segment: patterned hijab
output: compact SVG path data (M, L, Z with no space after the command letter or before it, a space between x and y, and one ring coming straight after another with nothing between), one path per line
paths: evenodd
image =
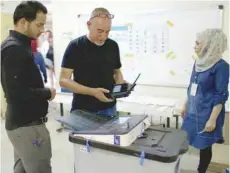
M195 69L197 72L201 72L207 70L212 67L222 58L222 54L227 50L227 38L225 34L223 33L221 29L206 29L206 30L202 32L197 34L197 40L202 41L203 41L203 47L201 50L202 53L196 61L195 64Z

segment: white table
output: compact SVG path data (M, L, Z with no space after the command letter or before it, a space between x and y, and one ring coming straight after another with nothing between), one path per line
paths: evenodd
M179 113L176 107L180 105L179 103L180 99L178 98L168 98L160 97L144 96L136 95L133 93L128 97L120 99L117 100L117 110L120 112L125 112L135 114L145 113L146 114L151 118L151 123L155 122L154 118L158 118L158 120L162 118L162 117L166 119L166 126L170 128L170 119L171 117L175 117L176 122L175 123L177 129L179 126ZM53 101L60 104L60 112L61 116L64 116L64 110L63 105L66 104L71 105L72 101L73 98L72 93L68 93L62 92L59 91ZM229 112L229 102L227 101L225 106L226 108L226 112Z
M152 119L162 117L166 118L167 120L166 126L170 128L170 120L171 116L176 118L176 128L178 128L178 116L174 115L173 111L179 99L171 98L157 97L145 96L141 96L135 95L133 94L128 97L120 99L117 100L117 111L124 112L126 112L134 114L138 114L142 113L147 114L151 118L151 122L153 122ZM53 101L60 104L60 110L61 116L64 116L63 105L64 104L70 104L72 103L72 99L73 97L71 93L66 93L58 92L54 100Z
M176 119L176 128L178 128L179 121L179 117L175 115L176 111L174 111L176 107L176 105L179 101L180 99L173 98L159 97L146 96L130 95L129 97L118 99L117 106L117 110L120 111L129 112L134 114L138 114L143 113L148 115L151 119L152 125L156 118L166 118L167 122L165 126L170 127L170 118L175 117Z

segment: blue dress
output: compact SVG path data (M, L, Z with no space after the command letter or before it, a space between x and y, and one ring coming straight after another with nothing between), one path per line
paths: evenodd
M222 130L223 128L225 116L225 110L224 105L228 98L229 68L229 64L222 59L216 63L213 67L205 71L201 72L196 72L194 66L190 81L187 93L188 98L188 102L186 111L182 126L182 129L186 131L188 135L188 140L190 145L198 149L203 149L209 147L223 138ZM209 119L214 106L218 105L222 103L223 107L217 119L216 124L216 128L212 132L208 132L198 133L204 130L206 123ZM191 88L193 83L197 84L197 88L196 93L191 95Z

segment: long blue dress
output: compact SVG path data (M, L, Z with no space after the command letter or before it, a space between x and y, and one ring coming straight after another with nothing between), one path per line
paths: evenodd
M229 64L222 59L216 63L213 67L205 71L201 72L196 72L194 67L191 77L190 82L187 93L188 99L187 109L185 115L182 126L182 129L186 131L188 135L188 140L190 145L198 149L203 149L209 147L223 138L222 130L223 128L225 116L225 109L224 105L228 98L229 92L228 94L229 72ZM206 123L209 119L214 106L218 105L222 103L223 107L218 117L216 122L216 126L215 130L211 132L198 133L204 130ZM196 93L191 95L191 88L193 83L197 84L197 88Z

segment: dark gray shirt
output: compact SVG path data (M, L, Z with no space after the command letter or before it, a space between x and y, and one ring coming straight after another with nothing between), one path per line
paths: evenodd
M51 97L51 93L49 89L44 88L44 86L40 72L36 64L35 65L33 54L31 48L31 39L28 37L18 32L14 31L10 31L10 35L1 45L1 82L6 99L7 103L6 122L6 130L12 130L19 127L25 126L34 121L38 120L42 117L46 116L48 109L48 102L47 100Z

